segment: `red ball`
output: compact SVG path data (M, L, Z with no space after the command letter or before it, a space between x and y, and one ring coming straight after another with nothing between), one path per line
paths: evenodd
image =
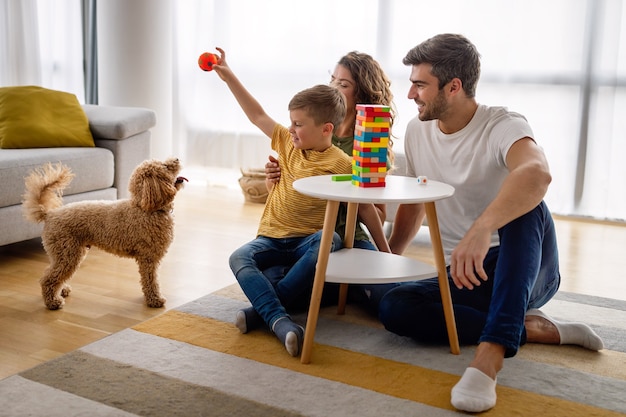
M219 61L217 55L210 53L204 52L206 53L201 54L198 60L198 64L201 69L205 71L211 71L213 68L213 64L215 64Z

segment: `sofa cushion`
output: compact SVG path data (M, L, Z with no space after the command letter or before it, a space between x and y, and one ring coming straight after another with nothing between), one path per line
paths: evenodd
M24 180L31 170L49 162L53 163L61 162L70 167L75 175L71 183L63 194L68 195L112 187L114 175L114 162L113 153L107 149L95 147L91 148L79 148L15 149L0 149L0 207L21 203L24 190Z
M156 122L156 115L154 111L146 108L96 105L84 104L83 108L88 118L92 134L94 138L121 140L146 131L155 126Z
M70 93L48 89L36 86L0 87L0 148L14 148L75 147L93 147L94 143L86 115L76 96Z

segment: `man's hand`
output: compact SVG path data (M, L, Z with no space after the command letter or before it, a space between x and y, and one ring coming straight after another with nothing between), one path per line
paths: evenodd
M491 238L491 231L473 226L459 243L453 251L451 255L450 274L455 285L460 289L464 287L471 290L476 286L481 286L481 281L488 281L488 277L483 267L483 262L490 246Z

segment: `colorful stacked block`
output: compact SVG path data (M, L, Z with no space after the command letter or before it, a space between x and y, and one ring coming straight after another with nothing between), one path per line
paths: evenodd
M391 120L390 107L382 105L360 104L356 106L357 112L353 150L352 173L352 183L361 187L384 187L387 170L387 158Z

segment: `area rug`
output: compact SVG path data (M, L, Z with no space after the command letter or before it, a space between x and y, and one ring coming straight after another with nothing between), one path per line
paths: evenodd
M275 337L265 329L241 335L232 323L236 310L249 305L236 286L231 286L48 362L0 381L0 416L353 416L357 417L404 416L464 416L450 405L450 391L473 356L474 346L462 346L461 355L452 355L446 346L425 346L387 332L374 320L354 306L348 306L347 315L338 316L332 307L324 308L319 318L311 364L304 365L288 355ZM598 353L571 346L524 345L515 358L506 359L504 369L498 376L498 405L481 416L548 416L555 417L626 416L626 302L560 292L543 310L557 319L583 321L593 327L605 341L606 349ZM305 324L306 314L294 318Z

